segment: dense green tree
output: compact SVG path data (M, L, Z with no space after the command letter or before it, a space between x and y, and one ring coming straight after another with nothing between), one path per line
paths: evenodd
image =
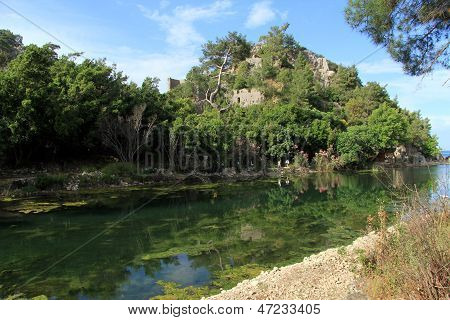
M242 34L235 32L230 32L228 35L222 38L217 38L216 41L209 41L203 45L202 52L202 56L200 59L203 69L207 73L209 82L208 84L208 88L205 93L205 101L215 108L220 109L219 105L216 101L223 88L223 79L232 67L237 67L238 64L250 55L251 45Z
M406 73L412 75L420 75L432 71L435 65L440 65L447 69L450 67L448 50L449 44L450 19L449 4L447 0L349 0L345 13L347 22L354 28L368 35L375 44L385 46L394 60L403 64Z
M251 81L250 80L250 67L248 62L244 61L243 61L241 62L240 62L237 68L233 87L235 90L239 90L244 88L248 88Z
M374 110L370 117L368 119L368 125L376 139L378 144L377 146L379 150L384 150L394 148L400 144L405 143L408 124L406 116L402 113L400 109L391 107L384 103L378 109Z
M0 69L5 68L9 62L16 58L23 49L24 47L22 41L22 36L14 34L8 30L0 29Z
M286 32L290 24L285 24L280 27L272 27L267 35L260 36L260 48L258 54L261 56L263 65L263 75L267 78L275 78L278 70L281 68L291 67L301 49L300 45L297 43L292 35L286 33Z
M406 112L406 116L408 119L408 128L406 134L406 138L409 143L421 150L423 154L427 157L434 157L439 154L439 150L437 137L431 134L431 125L429 119L421 117L420 112Z
M358 126L349 127L347 131L340 133L337 140L337 150L340 156L342 165L347 166L357 166L365 163L372 159L374 159L378 153L378 141L372 129L366 125L362 125Z
M129 112L135 102L129 97L133 95L132 87L122 94L126 78L122 74L106 64L105 60L85 60L78 65L68 57L62 57L52 66L52 89L57 95L53 108L52 121L54 131L59 142L59 146L69 153L67 149L80 151L92 148L100 143L97 127L98 120L106 112L124 113Z
M52 126L48 120L51 115L54 104L55 94L51 86L52 79L51 68L57 59L56 46L46 45L41 48L31 44L14 60L9 63L8 68L0 73L0 113L1 121L6 129L6 140L14 156L16 162L29 159L38 147L50 148L54 147L45 138L51 135Z
M299 54L295 62L293 71L292 72L292 79L289 83L289 92L292 103L297 104L302 104L306 103L313 104L315 103L318 97L317 93L314 79L314 75L310 65L307 59L303 54Z
M346 103L349 99L352 91L361 86L361 81L358 75L358 72L355 66L347 67L339 66L336 73L333 77L330 86L331 96L334 101L342 103Z
M384 103L394 106L395 102L390 99L386 89L382 87L377 83L373 82L368 82L364 87L358 87L351 93L350 98L346 103L344 107L349 125L357 125L366 123L368 118L374 110Z

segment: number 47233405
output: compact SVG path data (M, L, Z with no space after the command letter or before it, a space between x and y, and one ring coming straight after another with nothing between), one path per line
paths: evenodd
M261 304L257 312L264 314L320 314L320 304L273 304L267 303L265 304Z

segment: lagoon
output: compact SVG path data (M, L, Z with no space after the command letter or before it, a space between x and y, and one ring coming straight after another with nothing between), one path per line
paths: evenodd
M224 273L232 286L236 280L229 270L250 270L249 275L262 270L301 261L304 257L332 247L346 245L366 231L368 215L375 215L380 208L385 208L392 216L408 194L403 187L416 185L418 190L428 197L446 192L438 186L448 182L449 165L440 165L431 167L391 169L381 172L312 174L296 178L266 179L250 182L168 186L122 192L94 193L88 196L79 195L76 201L87 202L85 206L54 210L47 213L22 215L0 219L0 299L19 293L28 298L44 295L51 299L151 299L163 294L167 284L183 287L191 286L217 290L224 286Z

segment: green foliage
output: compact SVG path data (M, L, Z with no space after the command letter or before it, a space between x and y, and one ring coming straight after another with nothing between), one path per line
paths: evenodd
M368 125L377 140L377 147L380 149L388 149L393 148L406 141L406 133L408 125L407 119L400 109L390 107L386 104L382 104L378 109L376 109L368 119Z
M420 112L405 112L409 122L408 129L406 135L407 140L413 145L419 149L427 157L433 157L437 156L440 152L437 137L430 134L431 130L431 125L429 119L425 118L426 119L421 118Z
M295 62L293 71L292 72L292 81L284 82L289 84L290 98L292 103L300 105L306 103L312 104L316 101L317 97L316 87L315 86L314 75L310 65L306 58L303 54L299 54Z
M237 65L250 55L251 45L246 39L245 36L236 32L229 32L228 35L222 38L217 38L215 42L209 40L202 48L203 55L200 60L203 66L208 69L211 68L215 69L217 66L222 64L226 53L228 50L230 56L227 62L227 65Z
M0 114L3 124L7 129L6 136L8 142L19 147L39 142L51 129L47 120L53 104L52 100L53 94L50 86L51 82L51 67L56 59L55 46L47 45L41 48L34 45L30 45L14 60L10 63L7 69L0 73ZM16 151L16 157L21 157L20 153L25 151L22 148Z
M12 32L8 30L0 29L0 70L6 67L9 62L16 58L23 49L22 38L20 35L13 34Z
M243 61L239 63L236 73L236 75L233 88L236 90L238 90L249 87L250 79L250 67L248 63L249 62Z
M421 75L431 72L437 64L447 69L450 67L448 56L448 33L449 29L448 22L449 18L448 1L444 0L395 1L385 0L349 0L345 12L346 20L352 27L369 36L375 44L386 47L392 58L403 64L406 73L412 75Z
M346 103L344 107L347 119L350 125L366 124L368 118L374 110L378 108L382 103L386 103L390 105L396 105L390 98L385 88L374 82L369 82L364 86L358 87L351 93L351 97Z
M132 176L136 174L136 168L133 164L129 163L125 163L119 162L117 163L112 163L107 165L101 170L102 174L106 176L127 177Z
M42 175L38 175L35 180L34 184L37 189L41 190L62 189L67 181L68 179L66 175L60 174L44 174Z
M353 126L348 128L348 130L339 134L337 142L337 148L343 165L357 165L366 163L369 159L373 159L377 155L378 145L374 132L366 125L359 126Z
M409 117L418 117L415 122L408 119L408 114L398 108L389 106L387 103L382 103L380 107L374 110L367 120L367 124L349 127L347 131L339 135L337 147L343 164L354 164L363 163L373 159L377 156L379 152L391 150L400 144L421 145L421 150L429 156L436 153L437 146L436 141L430 134L429 127L422 128L422 133L425 137L419 138L420 133L417 127L428 122L423 123L418 114ZM425 148L429 142L429 151Z
M308 155L302 151L299 152L299 153L294 156L294 166L298 169L308 168L309 166L309 162Z
M62 148L68 148L78 150L85 148L93 148L98 142L97 122L104 112L127 112L131 107L129 97L134 94L130 90L136 90L134 83L128 89L121 92L125 78L111 67L107 66L105 60L86 60L77 65L70 57L62 57L52 66L52 91L56 93L51 116L54 120L53 129L56 135L61 141L54 141Z
M372 160L379 154L402 144L415 147L427 157L438 155L437 137L432 136L429 122L418 114L399 109L398 105L379 84L370 82L363 86L355 67L337 66L329 87L317 81L306 51L287 32L288 24L279 27L273 27L253 48L243 35L233 32L204 45L200 65L192 68L183 83L166 94L161 94L158 89L159 79L148 77L139 85L128 81L125 76L103 60L81 60L80 55L58 56L56 46L50 44L40 47L33 45L22 47L20 37L4 31L0 32L1 52L16 49L0 72L0 162L15 165L24 165L34 162L63 161L77 157L81 158L113 155L123 161L141 161L144 151L161 153L161 164L173 171L206 170L222 170L227 165L239 166L258 159L275 163L280 160L292 160L301 150L310 157L335 145L345 165L355 166ZM82 176L80 184L89 185L96 181L102 183L117 183L127 175L136 174L135 169L125 168L123 163L105 169L102 176ZM257 89L264 94L264 103L241 108L230 101L231 89ZM164 150L154 150L157 141L164 142ZM246 59L250 57L261 59L261 67L257 61L249 63Z
M262 44L259 53L263 62L263 75L267 78L274 78L278 72L276 71L281 68L291 67L294 60L297 56L300 50L300 46L295 40L292 35L287 34L286 31L290 24L285 24L280 27L272 27L268 33L268 34L260 37L260 43Z
M339 66L336 73L332 79L330 89L333 101L344 103L347 102L350 97L351 92L355 89L361 86L361 81L358 75L358 72L355 66L348 67Z

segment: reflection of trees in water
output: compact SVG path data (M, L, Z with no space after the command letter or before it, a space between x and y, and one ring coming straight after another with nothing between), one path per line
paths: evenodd
M319 191L321 193L337 188L340 185L341 181L341 175L330 173L318 173L313 181L315 190Z
M241 228L240 239L246 241L255 241L260 240L264 237L264 232L260 229L256 228L250 224L246 224L241 226Z
M398 181L416 184L419 190L428 190L437 184L437 177L424 172L395 170L391 176L364 174L318 174L294 179L280 187L275 180L273 184L261 183L235 185L231 191L220 189L215 190L218 195L211 204L212 193L202 192L187 193L189 200L182 196L155 203L137 214L82 251L65 264L56 267L48 274L27 286L23 293L44 294L61 298L77 298L80 293L93 298L114 299L118 288L129 281L127 266L142 267L150 277L160 274L165 265L179 263L175 257L159 260L141 261L140 256L146 253L165 252L173 248L189 249L211 243L214 249L189 255L192 268L205 267L213 271L231 266L251 263L268 264L299 260L304 256L330 247L347 243L365 228L367 215L376 212L381 204L391 203L393 195L385 186L398 175ZM50 222L46 226L41 216L39 227L59 236L53 239L50 246L45 234L37 233L30 243L20 233L14 234L25 242L12 241L2 254L5 258L13 253L17 255L14 267L3 264L0 269L16 269L5 277L0 273L0 282L14 289L14 284L23 283L30 276L24 270L42 271L51 259L39 263L36 259L65 252L132 208L144 198L145 194L137 195L127 203L122 203L115 215L107 210L103 214L86 212L65 218L55 215L48 218ZM77 230L66 230L67 218L72 226L77 225ZM22 245L29 245L33 253L23 249ZM37 226L22 227L31 231Z

